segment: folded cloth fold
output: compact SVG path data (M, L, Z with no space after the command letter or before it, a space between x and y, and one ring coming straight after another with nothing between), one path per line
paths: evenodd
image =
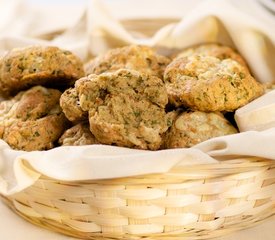
M229 135L221 137L210 139L204 142L197 144L193 149L199 149L210 156L216 159L221 160L227 157L232 157L230 158L245 156L251 156L269 159L275 160L274 142L275 138L275 128L272 128L261 132L253 131L249 131L238 134Z
M275 160L274 146L275 136L275 128L260 132L252 131L219 137L208 140L189 149L184 148L154 151L140 150L112 146L102 145L77 146L73 147L64 146L46 151L39 151L27 152L12 150L4 141L0 140L0 194L9 195L20 191L33 184L42 174L49 177L63 181L72 181L91 180L108 179L158 173L164 173L176 166L186 166L202 164L213 164L229 157L232 159L248 156L252 156Z
M168 171L175 165L187 165L216 163L217 161L201 151L194 149L181 149L173 150L151 151L139 150L103 145L97 145L70 147L65 146L46 151L37 151L29 152L17 151L10 148L4 141L0 140L0 194L9 195L20 191L33 184L42 174L52 178L64 181L71 181L107 179L141 175L155 173L164 173Z

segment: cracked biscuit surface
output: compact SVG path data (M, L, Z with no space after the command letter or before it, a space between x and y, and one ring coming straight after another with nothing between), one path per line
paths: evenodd
M60 145L67 146L78 146L82 145L99 144L99 142L91 132L89 128L89 123L85 123L79 123L71 128L66 130L62 135L58 141Z
M207 140L211 138L226 135L233 134L238 132L224 116L220 113L208 113L197 111L193 112L184 112L178 115L172 126L166 133L164 139L164 148L172 148L191 147L199 143Z
M208 112L221 111L232 111L244 105L263 94L264 89L263 86L254 79L246 68L234 60L230 59L221 60L215 57L199 55L191 55L193 56L178 58L174 59L167 67L165 71L164 78L170 102L176 106L184 106L196 110Z
M0 137L9 144L12 148L29 151L36 150L44 150L54 147L54 143L64 131L67 125L67 121L59 105L59 100L61 93L60 91L53 89L48 89L40 86L36 86L28 90L18 93L15 97L10 100L7 100L0 103Z
M89 75L88 77L78 80L75 85L79 96L81 108L85 111L89 111L89 116L90 130L101 143L135 148L157 150L160 146L162 141L161 136L168 128L168 118L165 111L165 107L168 101L166 90L163 81L157 77L150 75L140 73L134 70L122 69L115 72L106 73L99 75Z
M242 65L247 67L247 65L243 57L230 47L212 43L208 43L210 44L204 44L196 46L189 48L186 49L176 55L177 58L186 57L188 57L194 55L202 55L215 57L221 60L224 60L229 58L236 61Z
M170 62L170 59L164 56L157 54L152 48L145 46L133 45L123 47L109 50L108 52L97 57L93 59L89 62L85 64L85 69L86 75L93 74L100 74L106 72L112 72L116 71L120 69L132 69L138 71L142 73L153 75L158 77L162 79L165 68ZM78 104L79 100L76 94L77 94L75 88L68 90L62 95L60 103L63 110L66 116L70 121L77 122L85 120L86 116L86 112L81 109Z
M54 47L30 46L32 47L21 48L15 49L9 52L0 59L0 90L3 95L13 95L20 91L36 85L65 86L70 86L78 79L84 76L84 71L83 64L80 59L69 51L64 50Z
M163 79L163 74L165 67L170 63L170 59L164 56L158 54L151 48L146 46L134 45L109 50L107 53L106 53L95 58L85 65L86 74L102 74L100 73L115 71L121 69L131 69L153 75Z

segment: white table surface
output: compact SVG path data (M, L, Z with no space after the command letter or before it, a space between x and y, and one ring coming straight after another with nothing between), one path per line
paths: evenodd
M43 240L47 239L54 240L73 240L76 238L67 237L35 226L29 223L22 219L14 213L0 201L0 240ZM245 230L234 233L225 237L219 238L215 240L234 240L238 239L243 240L275 240L275 217L274 217L255 227Z

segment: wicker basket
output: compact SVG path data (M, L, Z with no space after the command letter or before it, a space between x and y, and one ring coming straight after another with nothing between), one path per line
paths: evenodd
M176 167L164 174L154 174L143 176L107 180L76 182L63 182L43 176L33 185L21 192L8 197L1 196L4 201L19 215L29 221L45 228L78 238L89 239L204 239L221 236L234 231L252 226L275 214L275 161L251 157L227 160L216 164ZM149 36L161 26L175 21L175 19L161 20L152 21L144 20L133 20L124 22L125 27L134 34L141 31L145 36Z

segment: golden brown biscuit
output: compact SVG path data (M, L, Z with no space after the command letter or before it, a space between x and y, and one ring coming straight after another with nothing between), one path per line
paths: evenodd
M83 65L80 59L69 51L62 50L56 47L49 47L33 46L28 48L15 49L9 52L0 59L0 91L2 94L9 95L14 94L31 86L38 85L65 86L70 86L78 79L84 76L84 72Z
M208 113L196 111L194 112L184 112L180 114L174 122L172 126L166 133L164 140L164 148L172 148L191 147L199 143L207 140L211 138L226 135L237 133L237 130L226 120L222 114L218 113Z
M80 123L65 131L58 141L60 145L67 146L77 146L84 145L99 144L99 142L91 132L89 128L89 124L87 123Z
M168 101L166 90L163 81L155 76L142 74L134 70L121 69L115 72L100 74L102 75L90 75L86 78L78 80L75 85L79 94L81 108L85 111L89 111L90 130L101 143L110 144L114 144L121 146L155 150L159 148L161 143L161 135L168 129L168 118L165 112L165 107Z
M75 122L83 121L88 119L88 114L82 110L80 106L79 101L78 95L75 88L69 88L61 95L60 100L60 105L65 115L70 121Z
M163 74L165 67L169 64L170 60L166 57L156 54L154 50L146 46L131 45L125 47L113 49L109 50L107 53L97 57L85 65L85 70L87 75L92 74L100 74L106 72L115 71L121 69L131 69L135 70L156 76L163 79Z
M183 106L191 108L191 109L209 112L220 111L232 111L246 104L252 100L263 94L264 90L263 86L254 79L246 68L234 60L230 59L221 60L215 57L199 55L192 55L192 56L174 59L166 68L164 76L166 86L170 102L176 106Z
M65 130L67 124L67 120L64 115L59 105L59 100L61 93L60 91L53 89L48 89L40 86L36 86L24 92L18 93L13 99L1 102L0 105L0 137L9 144L12 148L29 151L49 149L53 147L55 142Z
M230 47L212 43L208 43L210 44L204 44L189 48L186 49L176 55L177 58L186 57L188 57L194 55L202 55L215 57L221 60L227 59L230 58L247 67L247 65L243 57Z

